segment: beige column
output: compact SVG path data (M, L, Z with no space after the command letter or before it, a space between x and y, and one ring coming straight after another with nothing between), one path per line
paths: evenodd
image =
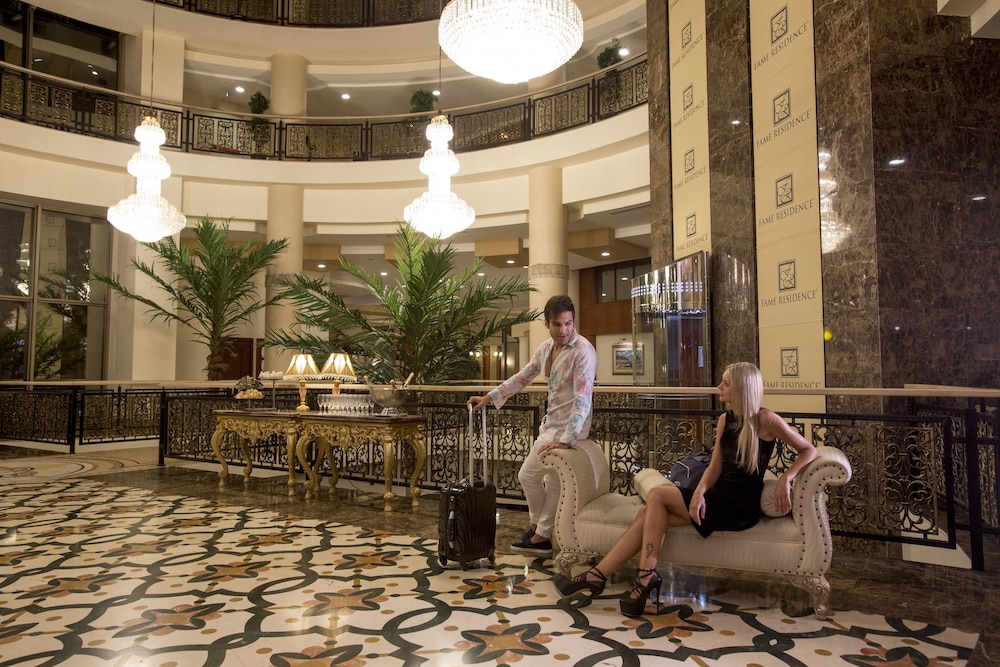
M529 281L539 291L529 294L529 305L541 311L546 301L553 295L569 293L569 273L567 251L567 239L568 235L566 214L562 201L562 168L542 165L529 171L528 231L529 239ZM540 317L530 325L528 355L549 335Z
M177 377L176 359L182 355L193 354L205 358L205 345L187 347L178 336L178 326L158 320L152 322L145 308L130 300L109 298L110 329L108 333L109 344L108 379L161 381L179 379L205 380L204 372L194 378ZM125 88L130 92L140 94L146 105L152 96L155 106L162 106L164 102L180 104L183 98L184 55L185 43L182 37L144 29L140 34L126 40L127 63ZM121 267L121 278L124 285L136 293L162 304L166 304L163 293L152 280L131 268L131 259L135 258L148 264L157 258L156 253L139 244L131 236L113 230L112 267ZM162 195L183 212L182 178L172 176L161 183ZM126 164L121 164L122 198L135 191L135 180L126 171ZM164 150L168 163L176 159L176 154Z
M271 113L278 115L299 116L304 115L306 110L308 60L299 54L283 52L272 55L271 60Z
M288 246L268 271L266 292L269 298L278 290L275 280L279 277L289 277L303 271L304 224L303 189L301 185L279 183L268 185L268 199L266 235L268 240L284 238L288 240ZM291 53L277 53L271 57L271 111L276 115L303 116L306 108L306 79L308 62L302 55ZM265 309L265 329L290 331L294 322L294 310L289 304L279 304ZM265 351L264 368L270 370L285 370L294 351L268 347Z

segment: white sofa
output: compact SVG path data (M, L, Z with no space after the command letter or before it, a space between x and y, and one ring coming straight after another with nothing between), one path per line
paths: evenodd
M661 562L727 568L784 575L793 584L809 593L815 614L820 620L827 617L830 588L825 575L831 563L833 549L827 510L826 491L828 487L846 484L853 474L846 456L835 447L821 446L816 459L796 477L792 489L792 513L783 517L762 516L758 525L744 531L717 531L707 539L700 536L692 526L669 529L661 554ZM641 508L642 498L610 492L610 472L607 458L602 449L592 441L581 441L576 450L556 449L542 453L541 462L557 471L562 485L553 536L558 551L555 560L556 568L570 577L578 566L591 564L610 549ZM661 474L645 471L636 478L637 490L644 496L647 489L656 484L668 483Z

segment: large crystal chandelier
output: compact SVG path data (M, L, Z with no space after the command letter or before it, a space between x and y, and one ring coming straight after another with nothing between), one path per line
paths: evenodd
M519 83L551 72L565 63L579 50L583 40L583 22L580 10L572 0L452 0L442 12L439 24L439 45L453 62L472 74L508 84Z
M154 115L146 114L133 134L140 147L127 164L128 173L136 178L136 193L128 196L108 209L107 218L113 226L141 242L154 242L179 232L186 226L186 217L161 195L161 182L170 176L172 170L158 148L165 143L166 136ZM152 14L150 70L150 106L152 106L152 89L154 78L155 48L155 24L156 0L153 0Z
M133 134L140 145L140 149L132 156L127 165L128 173L136 178L136 193L130 195L108 209L107 219L113 226L141 242L154 242L179 232L186 226L186 217L181 213L161 195L161 181L169 177L171 172L170 166L158 150L165 141L165 134L154 116L145 116Z
M426 135L431 144L420 161L419 170L428 177L428 189L404 209L403 218L411 227L429 237L444 239L469 227L475 219L474 209L450 190L450 179L459 170L459 163L453 151L448 148L448 144L453 137L453 130L445 115L440 114L432 118L426 129Z

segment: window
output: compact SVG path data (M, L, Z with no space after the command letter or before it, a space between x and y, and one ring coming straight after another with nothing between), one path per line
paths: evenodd
M629 301L631 297L632 279L651 271L651 259L646 259L626 261L598 268L598 274L596 302L601 303L620 301Z
M117 87L118 52L119 36L116 32L90 25L35 8L34 13L31 49L31 69L74 81L113 89Z
M24 66L23 59L23 50L25 15L24 6L16 0L0 0L0 60L18 66Z
M89 277L92 269L107 274L110 239L108 224L101 218L9 203L0 202L0 379L27 380L78 379L103 379L107 291L103 286L95 286L93 293Z

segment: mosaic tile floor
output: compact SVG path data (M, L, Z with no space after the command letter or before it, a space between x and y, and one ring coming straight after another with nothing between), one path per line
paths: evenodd
M431 530L415 537L267 509L116 483L125 474L80 478L48 457L43 473L0 476L0 665L312 666L327 665L518 665L637 666L672 664L711 665L964 665L972 654L978 634L889 616L837 609L826 621L815 620L800 597L783 603L767 589L702 574L675 573L673 598L666 590L659 613L632 620L619 614L616 599L629 585L618 582L590 607L574 610L560 604L547 563L502 553L493 568L463 570L440 567ZM131 474L137 479L170 474L161 469ZM33 468L38 459L22 459L15 463ZM779 586L780 592L795 597L794 588ZM18 466L4 459L0 469Z

